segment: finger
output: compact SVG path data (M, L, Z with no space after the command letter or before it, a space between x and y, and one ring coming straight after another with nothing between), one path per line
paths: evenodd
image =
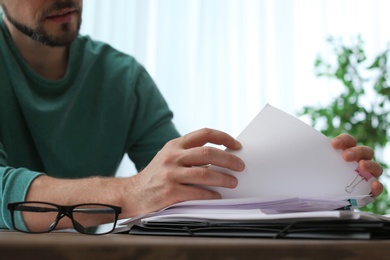
M234 188L238 185L238 180L234 176L216 171L210 169L206 167L192 167L178 173L176 177L176 181L185 184L192 184L210 186L230 188Z
M372 182L372 184L371 188L372 188L371 194L373 197L377 197L378 196L382 193L384 188L383 187L382 183L379 182L379 181L376 181Z
M343 150L356 146L357 143L354 137L348 134L344 134L341 134L333 139L332 139L331 143L334 148L337 149L343 149Z
M379 164L373 161L369 160L362 160L360 161L359 162L359 168L360 168L371 173L374 177L378 178L382 175L383 171L383 167Z
M203 146L185 150L182 156L179 160L179 164L187 166L215 165L221 167L230 169L236 171L240 171L244 170L245 166L244 162L237 156L231 153L212 147Z
M181 144L184 149L186 149L205 145L206 143L210 143L219 145L223 145L230 149L236 150L241 148L241 144L231 136L223 132L213 129L205 128L190 133L185 135L181 138Z
M373 158L374 154L374 152L372 148L365 146L358 146L354 147L347 149L343 152L343 156L344 160L349 161L372 160L371 159Z

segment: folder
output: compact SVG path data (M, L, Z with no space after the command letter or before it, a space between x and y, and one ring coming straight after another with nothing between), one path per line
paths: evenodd
M356 240L379 239L390 239L390 223L382 221L343 220L342 220L334 221L299 221L288 223L280 223L276 222L270 223L226 223L222 224L214 223L205 223L203 226L198 223L191 223L137 224L132 226L129 233L135 235L181 236L214 237L231 237L254 238L291 239L323 239Z
M177 218L155 217L142 219L144 220L132 226L129 233L133 235L183 236L216 237L236 237L259 238L288 239L344 239L355 240L378 239L390 239L390 218L380 215L365 212L343 211L325 211L322 212L288 213L275 215L269 218L261 218L249 220L245 219L227 219L223 220L213 219L207 219L206 215L202 218L185 217Z

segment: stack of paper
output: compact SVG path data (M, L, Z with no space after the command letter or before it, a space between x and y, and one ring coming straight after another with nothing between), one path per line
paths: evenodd
M203 187L217 191L222 195L223 199L219 200L189 201L173 205L163 210L135 218L123 224L167 222L181 223L197 221L210 223L227 222L240 222L289 219L304 218L339 218L347 215L351 218L361 218L353 213L342 213L333 210L343 210L361 207L374 201L370 194L371 184L375 179L372 175L359 169L357 162L347 162L342 159L341 150L336 150L331 146L330 139L307 124L292 116L269 105L267 105L243 131L237 138L242 144L242 149L238 151L228 151L237 155L245 161L246 167L244 171L239 173L213 166L209 167L236 176L238 180L238 186L234 189L210 187Z
M280 218L290 218L291 216L314 217L322 216L323 212L329 211L336 209L345 209L350 207L351 203L347 200L333 199L329 198L325 200L318 199L296 198L288 197L290 198L271 198L265 199L258 198L236 199L211 200L195 201L190 201L181 203L168 207L161 211L153 213L148 216L144 216L142 219L144 223L151 221L164 221L162 222L186 220L196 221L216 221L220 220L229 221L239 221L262 220ZM359 201L372 200L370 196L359 196ZM326 213L327 216L337 216L333 213ZM312 214L314 212L322 212L321 214L316 213Z

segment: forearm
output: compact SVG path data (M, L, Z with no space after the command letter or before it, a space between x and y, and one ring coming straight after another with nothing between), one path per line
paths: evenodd
M120 204L120 180L124 179L107 178L97 177L81 179L60 179L49 177L46 174L35 179L32 183L27 194L26 200L31 201L42 201L49 202L61 205L69 205L85 203L103 203L115 205Z
M95 203L119 206L123 208L122 213L119 217L122 218L130 217L132 213L123 201L123 193L125 185L130 185L130 178L107 178L97 177L81 179L57 179L44 175L35 179L32 183L29 189L26 197L26 201L37 201L48 202L60 205L71 205L89 203ZM25 218L26 225L31 229L46 221L35 218ZM65 218L58 223L57 229L68 228L72 226L70 221Z

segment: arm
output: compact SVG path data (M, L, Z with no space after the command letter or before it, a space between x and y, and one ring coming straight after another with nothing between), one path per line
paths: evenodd
M370 147L362 146L356 146L357 144L356 140L351 136L347 134L342 134L332 139L332 146L336 149L340 149L344 150L343 157L345 161L357 161L360 168L367 171L371 173L374 177L379 178L383 172L383 168L377 163L372 160L374 156L374 151ZM383 185L378 181L374 181L372 184L372 189L371 194L375 197L380 195L383 191Z
M182 201L204 199L217 199L221 197L218 193L187 184L196 184L210 186L217 186L233 188L238 184L235 177L210 170L205 167L191 167L195 165L206 165L210 164L231 169L237 171L243 170L244 164L241 159L229 153L216 148L202 146L207 143L219 144L235 150L241 148L240 144L230 136L222 132L209 129L202 129L173 140L167 143L144 170L135 176L127 178L104 178L96 177L85 179L72 180L58 179L44 175L37 178L33 181L28 191L26 200L48 201L62 205L97 202L121 206L122 210L121 218L129 217L158 210L172 204ZM36 220L34 223L26 223L31 227L38 224ZM65 221L60 229L70 225Z
M38 176L42 175L42 173L29 170L25 168L14 168L7 165L7 155L2 144L0 139L0 228L11 228L11 218L10 214L7 209L7 204L11 202L18 201L23 201L26 195L29 186L32 181Z

